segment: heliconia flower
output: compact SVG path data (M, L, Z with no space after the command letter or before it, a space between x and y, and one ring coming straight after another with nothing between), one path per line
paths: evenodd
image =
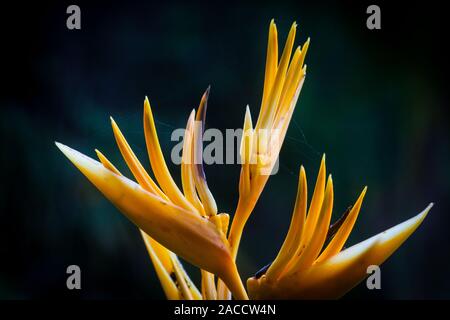
M144 132L151 165L157 184L150 176L136 157L115 121L111 118L112 128L118 145L124 159L138 183L125 177L97 150L100 163L60 143L55 144L87 178L126 216L142 230L145 242L167 297L171 299L194 299L200 297L198 291L186 275L175 255L179 255L189 262L202 269L202 293L204 298L213 299L217 296L213 275L216 275L228 285L236 299L247 299L247 295L232 257L230 248L225 235L228 227L228 214L217 214L217 207L207 185L201 162L195 162L196 155L201 157L203 130L195 130L195 120L203 123L206 110L209 88L202 97L196 119L194 109L188 121L184 143L182 162L182 178L183 192L177 187L168 169L161 150L148 98L144 102Z
M298 190L293 214L288 232L283 244L275 260L247 281L247 288L251 299L335 299L342 296L355 286L367 276L367 268L371 265L379 266L411 235L422 222L433 205L432 203L418 215L385 231L347 249L342 250L352 230L360 210L367 188L365 188L352 207L348 209L340 219L330 227L334 196L332 179L330 174L326 182L325 155L322 160L309 209L307 203L308 196L306 175L303 165L300 170Z
M269 29L265 74L264 87L260 111L255 127L253 127L251 114L248 105L246 110L241 145L241 158L242 166L239 185L239 200L232 223L228 239L231 247L233 258L236 258L244 227L260 196L276 162L282 145L306 75L306 66L304 62L310 41L309 37L302 47L297 46L291 59L297 27L297 23L293 23L287 38L283 52L280 59L278 59L278 37L276 24L272 19ZM224 298L229 297L229 292L219 281L219 297Z
M235 262L243 229L276 163L306 75L305 57L309 46L309 39L292 54L297 24L292 24L282 55L278 60L278 39L276 26L273 19L270 23L263 94L259 116L254 127L248 105L245 114L240 154L242 165L239 183L239 199L232 222L228 214L220 213L207 183L203 165L203 137L209 89L203 95L197 112L192 111L187 122L183 143L181 167L181 190L176 184L169 171L161 149L149 101L144 99L144 132L147 150L155 180L151 177L134 153L115 121L111 118L113 131L118 147L136 182L123 176L111 162L99 151L95 149L99 162L59 143L55 143L67 157L115 206L139 228L157 275L168 299L230 299L232 294L235 299L290 299L339 298L365 278L368 265L380 265L411 235L424 219L433 204L415 217L347 249L343 249L358 216L366 191L365 187L353 206L347 210L337 222L330 226L334 198L332 177L326 178L325 161L323 157L310 205L307 207L307 186L305 170L301 166L297 197L291 222L286 238L275 260L247 281L248 296L240 277ZM197 289L182 266L178 256L201 269L201 290Z

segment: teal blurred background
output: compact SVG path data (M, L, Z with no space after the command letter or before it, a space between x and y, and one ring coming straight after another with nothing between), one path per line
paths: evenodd
M172 129L184 127L189 113L197 105L204 90L212 85L206 127L222 129L242 127L246 103L250 105L253 117L257 116L262 92L268 28L271 18L277 22L280 43L284 43L292 21L299 23L296 45L311 37L311 45L307 56L308 74L281 153L279 173L271 178L246 227L238 260L242 277L246 279L275 257L287 231L295 198L298 170L301 164L305 165L311 190L322 154L327 153L327 168L333 175L335 190L334 218L338 217L356 198L365 185L369 187L361 213L348 244L354 244L413 216L434 201L435 206L421 227L382 267L382 290L368 291L363 283L347 295L346 299L450 299L450 234L449 195L450 187L448 105L448 91L444 84L444 55L443 8L440 3L402 4L395 5L380 2L383 29L372 31L365 27L369 2L350 2L309 4L304 1L242 2L210 3L92 2L78 1L82 16L82 30L72 32L66 28L66 7L73 3L63 2L9 7L0 23L3 42L0 129L1 144L0 299L55 298L165 298L137 229L110 204L74 167L53 144L56 139L94 158L94 148L99 148L124 173L130 176L116 146L110 127L109 116L113 116L144 165L148 167L142 125L142 104L145 94L150 97L163 149L168 156L175 143L170 141ZM205 168L209 183L221 211L232 213L238 201L239 165L212 165ZM78 264L82 271L82 291L66 290L66 266ZM172 174L179 182L179 167L169 164ZM200 277L197 269L186 266L195 280Z

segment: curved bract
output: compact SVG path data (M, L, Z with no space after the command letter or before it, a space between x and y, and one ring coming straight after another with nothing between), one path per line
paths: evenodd
M320 168L316 185L307 216L306 217L307 190L305 169L301 167L300 172L298 192L290 228L283 244L276 258L265 273L248 279L247 284L249 295L252 299L335 299L340 297L350 290L367 276L367 268L372 265L380 265L412 234L425 218L433 204L429 205L423 212L408 220L351 247L341 251L356 221L367 187L363 190L356 202L339 223L339 228L330 233L330 221L333 202L333 187L330 175L325 187L324 181L325 171L325 156Z

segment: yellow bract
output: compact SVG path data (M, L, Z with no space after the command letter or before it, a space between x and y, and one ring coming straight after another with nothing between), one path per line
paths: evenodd
M100 163L64 145L57 143L58 147L99 190L123 213L140 228L150 255L167 297L171 299L181 298L189 299L198 297L198 290L193 286L175 255L172 251L202 269L202 293L204 298L212 299L216 298L215 275L221 278L232 290L237 299L246 299L247 295L232 257L226 234L228 226L228 214L216 215L217 209L214 199L206 183L206 179L201 165L194 162L195 152L201 152L203 131L197 132L193 129L194 110L189 118L186 133L182 170L183 192L176 185L168 169L161 151L149 102L147 97L144 102L144 130L150 161L158 183L154 182L137 158L115 121L111 118L113 132L122 155L139 184L125 178L101 152L96 150ZM201 100L199 111L204 120L209 88ZM161 262L168 258L172 261L171 266Z
M300 172L298 192L290 227L284 242L275 260L264 274L248 279L247 284L249 295L252 299L335 299L341 297L367 276L367 268L371 265L380 265L408 238L421 223L432 206L432 203L420 214L409 220L345 250L341 251L353 227L359 212L367 187L363 190L356 202L334 234L329 234L330 221L333 204L333 187L330 175L325 188L324 184L325 168L325 157L323 157L310 207L306 217L307 187L305 169L301 167ZM331 237L327 245L326 239Z
M291 60L297 27L295 21L291 27L280 60L278 60L278 36L276 24L272 19L269 29L265 75L263 95L259 114L254 130L252 126L251 117L248 107L245 114L243 143L241 154L242 166L239 185L239 200L231 226L228 238L231 248L233 258L236 258L241 238L245 225L261 194L276 162L282 145L306 75L306 65L303 65L309 45L309 39L304 43L303 48L297 47ZM225 299L230 298L229 292L222 283L218 283L219 298Z

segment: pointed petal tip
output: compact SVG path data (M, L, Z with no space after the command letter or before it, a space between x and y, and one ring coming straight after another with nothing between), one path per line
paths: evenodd
M325 169L326 167L326 154L324 153L322 157L320 165L319 170L322 170L322 168Z
M71 153L76 150L72 149L66 145L63 144L59 142L55 141L55 144L60 151L70 160L72 159L71 157Z
M144 99L144 108L145 110L150 109L150 104L148 96L146 95Z
M199 107L198 108L196 116L196 120L198 121L202 121L204 126L206 118L206 114L208 105L208 102L210 90L210 86L208 86L208 87L202 96Z
M111 125L113 132L113 133L115 137L118 133L120 136L121 132L121 131L115 120L114 120L112 116L110 116Z
M434 203L432 202L428 204L427 207L418 214L417 214L411 218L402 223L399 224L391 228L392 230L400 225L412 225L416 226L416 228L421 224L428 214L431 209L434 205Z
M303 165L300 166L299 175L299 180L303 180L302 179L306 181L306 173L305 169Z
M211 85L208 85L207 89L205 91L204 95L206 99L208 98L210 93L211 87Z
M60 150L61 151L64 153L64 152L69 150L70 148L67 146L59 142L55 141L55 144Z
M416 216L418 217L423 221L428 214L431 209L434 205L434 203L432 202L430 203L429 203L427 207L420 213Z
M250 121L251 119L251 112L248 104L246 107L245 116L245 118L249 118Z
M146 95L144 102L144 117L152 116L152 113L150 103L147 96Z
M364 197L368 189L368 188L369 187L365 186L362 191L361 193L361 197Z
M87 164L99 164L98 162L91 158L74 149L71 148L66 145L60 143L56 143L57 146L60 150L71 162L77 166L80 164L86 165Z
M250 109L248 104L247 103L246 107L244 119L244 125L245 127L245 123L249 120L251 120L251 114Z
M270 29L274 28L275 29L276 29L276 25L275 20L276 19L272 18L270 24Z
M381 264L407 240L410 236L422 223L433 205L431 202L423 211L415 216L384 231L367 240L361 242L352 247L362 247L367 246L367 243L373 240L376 240L378 244L376 249L376 253L372 264ZM345 250L341 252L347 251Z
M248 105L247 105L245 114L244 119L244 123L243 128L244 132L248 132L246 131L249 130L253 129L252 117L251 116L250 110Z

